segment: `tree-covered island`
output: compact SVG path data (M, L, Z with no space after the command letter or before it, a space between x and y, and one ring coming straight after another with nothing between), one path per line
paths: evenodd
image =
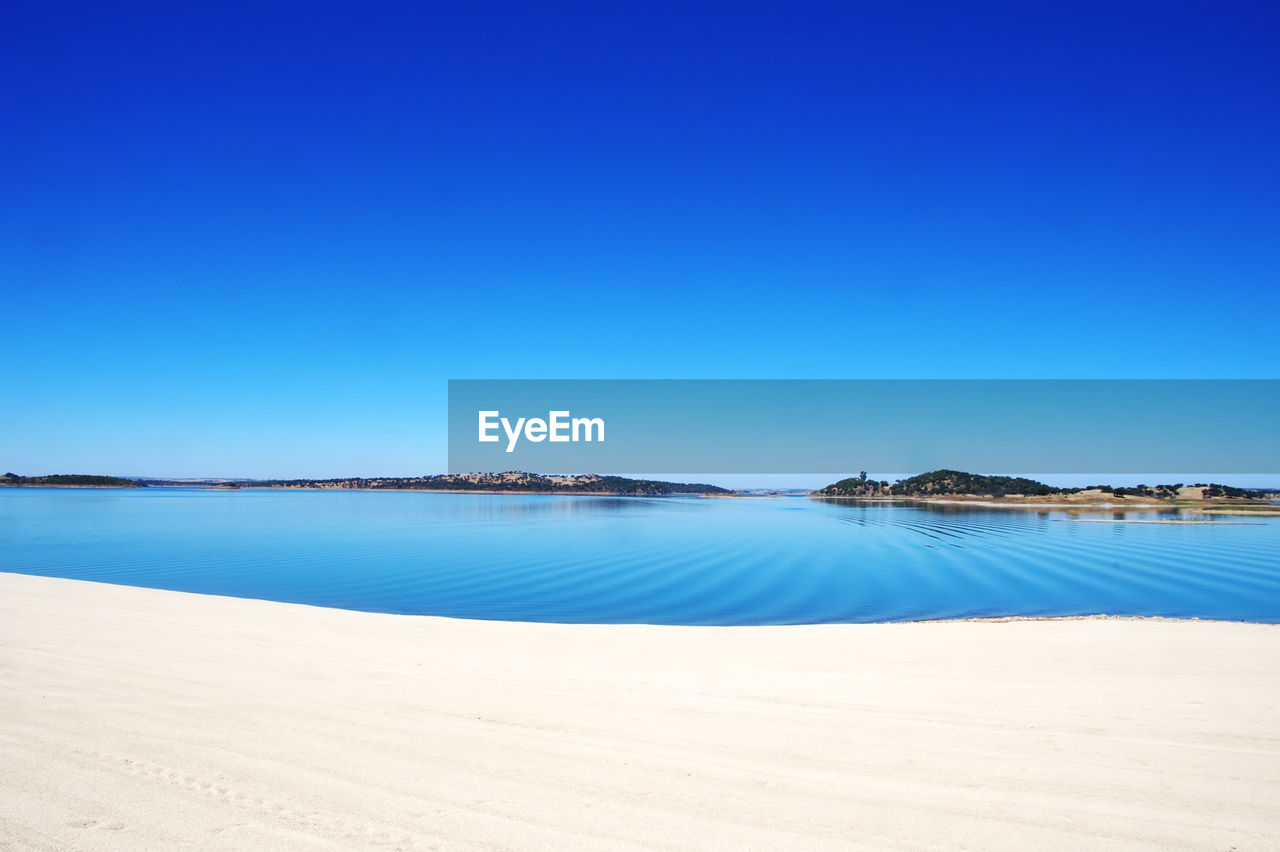
M1202 502L1208 500L1255 502L1265 503L1280 499L1280 492L1264 489L1247 489L1213 483L1140 485L1119 487L1096 485L1085 487L1056 487L1027 478L985 475L943 469L921 474L893 482L869 479L864 471L857 477L846 478L813 492L810 496L877 500L898 499L1009 499L1016 501L1044 501L1051 498L1071 502L1096 502L1137 498L1167 502Z
M91 487L116 488L131 488L146 487L143 483L136 480L113 476L74 474L60 474L36 476L22 476L8 471L0 477L0 486Z
M392 477L239 481L241 488L285 488L384 490L414 490L460 492L578 494L655 496L678 494L728 495L733 491L706 483L682 483L590 474L576 475L542 475L515 471L500 473L443 474L416 477Z

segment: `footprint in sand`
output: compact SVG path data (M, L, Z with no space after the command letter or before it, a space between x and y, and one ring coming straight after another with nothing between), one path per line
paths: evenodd
M117 822L113 822L105 823L93 818L84 818L67 823L68 827L87 829L99 829L104 830L119 831L125 828L124 824Z

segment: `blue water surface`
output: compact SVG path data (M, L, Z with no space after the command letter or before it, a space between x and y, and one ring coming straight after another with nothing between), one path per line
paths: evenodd
M1280 518L1220 518L1254 522L1232 526L1115 523L1179 515L1157 511L1084 512L830 502L801 498L752 499L530 496L337 491L0 488L0 570L368 611L524 621L725 625L889 621L962 617L1121 614L1280 622Z

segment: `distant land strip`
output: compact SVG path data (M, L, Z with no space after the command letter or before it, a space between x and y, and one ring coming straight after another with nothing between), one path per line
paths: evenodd
M670 494L732 494L731 490L704 483L682 483L591 474L575 475L541 475L522 472L443 474L418 477L406 477L270 480L256 480L236 483L241 487L258 488L308 488L331 489L457 491L463 492L599 494L652 496Z
M138 480L120 477L99 475L63 474L36 476L22 476L9 472L0 477L0 486L43 486L130 488L145 487L144 483Z
M500 473L442 474L411 477L354 477L319 479L171 479L71 474L24 476L9 472L0 477L0 486L93 487L124 488L153 487L198 487L226 489L410 490L443 492L568 494L626 496L698 495L719 496L756 496L774 493L802 494L806 492L735 491L706 483L684 483L593 474L543 475L512 471ZM812 497L880 501L903 500L944 502L983 500L1012 505L1062 503L1077 505L1171 505L1268 507L1280 498L1280 490L1240 488L1216 483L1170 484L1123 486L1056 487L1027 478L985 475L942 469L892 482L869 479L866 474L841 480L808 494Z
M865 472L858 477L844 479L813 492L810 496L875 500L910 499L977 499L1048 502L1094 503L1135 498L1174 504L1201 503L1208 501L1251 503L1269 503L1280 498L1280 491L1268 489L1248 489L1214 483L1179 483L1117 487L1102 485L1082 487L1057 487L1023 477L993 476L941 469L893 482L869 479Z

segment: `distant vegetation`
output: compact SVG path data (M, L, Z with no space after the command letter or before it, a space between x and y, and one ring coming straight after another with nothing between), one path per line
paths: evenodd
M1027 496L1043 496L1077 492L1081 489L1061 489L1022 477L988 476L952 470L937 470L895 482L867 480L865 472L858 478L844 479L814 493L824 496L895 497L911 497L949 495L965 495L999 497L1008 495Z
M1193 487L1205 487L1204 496L1209 497L1257 497L1265 493L1257 489L1244 489L1218 484L1211 483L1209 484L1200 484Z
M0 486L8 485L43 486L84 486L129 488L144 487L141 483L128 479L118 477L97 475L67 474L36 476L22 476L9 472L0 477Z
M674 494L732 494L731 490L704 483L683 483L599 475L547 476L522 472L429 475L417 477L397 477L270 480L136 480L112 476L73 474L22 476L11 472L0 476L0 486L66 486L136 488L150 485L209 486L233 490L243 488L305 488L347 490L427 490L431 491L595 494L655 496ZM1096 485L1085 488L1060 488L1022 477L990 476L951 470L937 470L894 482L869 479L865 473L836 482L816 491L812 495L874 499L958 496L999 498L1072 495L1088 490L1121 499L1132 497L1162 500L1213 498L1280 500L1280 492L1241 488L1214 483L1139 485L1118 487ZM1190 495L1181 493L1185 488L1198 489Z
M494 474L438 475L418 477L409 477L267 480L240 482L241 487L352 489L395 489L487 492L594 493L651 496L670 494L730 494L730 490L703 483L680 483L626 478L617 476L582 475L576 476L548 476L519 472Z
M830 496L871 498L949 496L1003 497L1008 496L1028 497L1078 494L1083 491L1099 491L1117 498L1138 497L1171 500L1179 498L1183 483L1121 487L1096 485L1085 488L1060 488L1022 477L989 476L950 470L937 470L892 483L868 479L865 471L858 477L844 479L815 492L815 496ZM1211 483L1198 483L1190 487L1203 489L1204 498L1233 498L1274 499L1275 493L1260 489L1246 489Z
M1093 487L1106 493L1110 493L1118 497L1135 496L1162 499L1175 499L1179 497L1180 490L1186 486L1182 483L1148 486L1144 484L1128 487L1113 488L1105 485ZM1203 489L1203 498L1234 498L1267 499L1274 493L1264 489L1247 489L1214 483L1196 483L1188 487Z
M858 477L846 478L812 493L823 496L862 497L881 497L892 496L890 490L891 486L889 482L872 480L868 479L865 471Z

